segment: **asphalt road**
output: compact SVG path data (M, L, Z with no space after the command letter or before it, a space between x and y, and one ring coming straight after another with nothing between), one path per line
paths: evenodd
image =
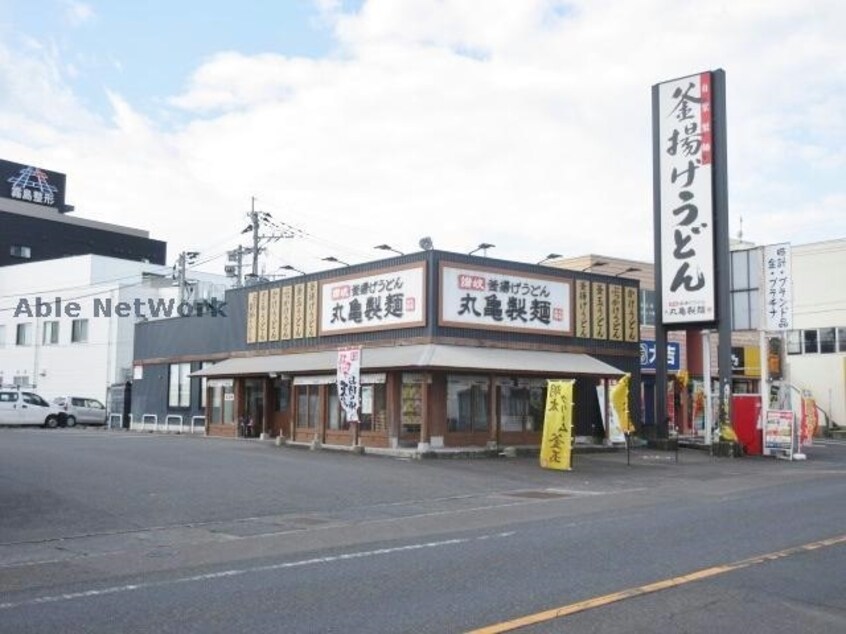
M0 430L0 632L459 632L494 626L486 631L571 632L809 632L846 632L846 444L828 443L807 450L809 461L793 463L763 459L714 459L701 452L682 451L677 464L673 454L644 450L633 453L629 467L624 453L577 455L572 473L544 471L530 458L412 461L278 447L257 442L86 430Z

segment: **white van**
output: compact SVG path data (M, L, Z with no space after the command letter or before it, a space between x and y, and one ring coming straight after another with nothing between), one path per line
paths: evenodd
M39 425L54 428L64 423L65 413L57 406L49 403L36 393L20 389L16 387L1 387L0 392L0 425Z

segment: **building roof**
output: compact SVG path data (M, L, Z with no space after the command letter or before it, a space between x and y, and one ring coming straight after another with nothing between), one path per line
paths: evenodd
M371 370L392 368L425 369L446 369L480 371L498 371L554 375L622 376L622 371L587 354L475 347L434 344L363 348L361 364L362 369ZM317 352L239 357L230 358L192 374L197 377L228 377L248 375L262 375L274 373L287 374L318 372L334 372L337 364L337 350Z

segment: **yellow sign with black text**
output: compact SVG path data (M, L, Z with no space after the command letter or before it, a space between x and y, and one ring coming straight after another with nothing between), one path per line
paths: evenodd
M559 470L570 470L573 433L573 414L574 410L573 393L574 380L548 380L546 407L540 456L540 467Z

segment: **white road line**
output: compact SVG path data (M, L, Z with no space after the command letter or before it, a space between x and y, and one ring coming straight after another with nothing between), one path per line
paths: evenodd
M186 583L195 583L256 573L327 564L345 561L419 550L464 544L491 539L505 538L515 535L514 531L482 535L474 538L462 538L413 544L403 546L348 553L343 554L261 566L231 569L217 572L166 580L123 585L64 594L43 596L15 602L0 603L0 610L4 610L90 598Z

